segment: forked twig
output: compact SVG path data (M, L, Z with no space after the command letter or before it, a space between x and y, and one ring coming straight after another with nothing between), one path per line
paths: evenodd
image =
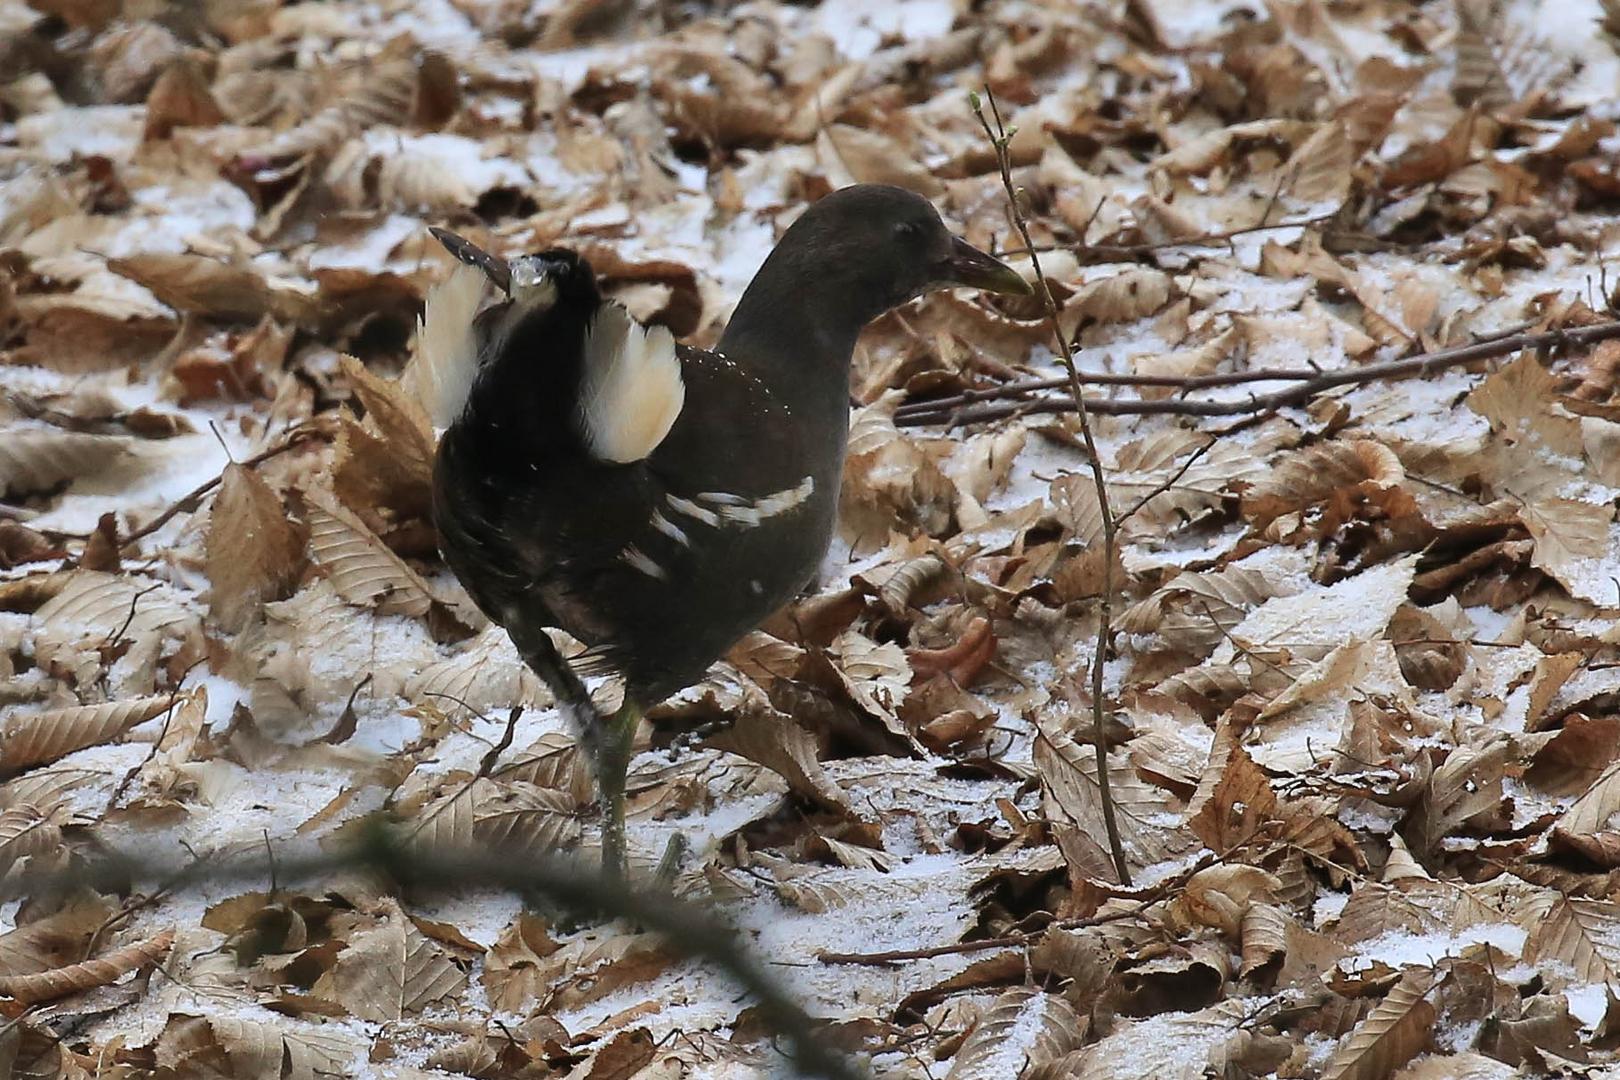
M1009 146L1012 134L1006 128L993 92L986 87L985 92L994 126L986 116L978 95L970 93L970 106L993 147L1013 224L1031 258L1031 266L1073 399L1077 403L1080 428L1089 459L1103 525L1104 562L1097 637L1091 673L1093 718L1098 736L1095 741L1100 802L1115 871L1122 885L1130 886L1131 880L1117 822L1108 771L1107 742L1103 737L1105 708L1104 671L1111 633L1114 564L1117 558L1116 527L1100 456L1069 343L1062 329L1055 301L1043 273L1012 180Z

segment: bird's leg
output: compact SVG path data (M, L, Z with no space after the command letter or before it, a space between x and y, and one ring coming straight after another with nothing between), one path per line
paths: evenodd
M598 762L598 783L603 810L602 840L604 877L622 879L626 876L626 847L624 825L625 781L633 738L641 718L641 706L628 695L618 711L606 721L606 729L601 735Z

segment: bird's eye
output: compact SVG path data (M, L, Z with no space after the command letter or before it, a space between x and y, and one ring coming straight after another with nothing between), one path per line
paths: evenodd
M894 227L894 233L897 238L904 241L912 241L922 236L922 227L917 221L899 221Z

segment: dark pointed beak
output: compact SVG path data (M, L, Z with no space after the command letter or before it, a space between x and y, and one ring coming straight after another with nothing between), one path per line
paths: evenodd
M486 251L464 238L446 229L430 226L429 231L455 258L466 264L480 269L502 293L511 294L511 272L509 264L504 258Z
M1020 295L1031 295L1034 289L1014 269L1001 261L975 248L959 238L953 238L951 253L939 269L936 282L942 285L961 285L998 293Z

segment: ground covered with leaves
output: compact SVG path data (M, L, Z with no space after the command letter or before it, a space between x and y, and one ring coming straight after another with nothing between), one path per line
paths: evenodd
M637 315L707 344L777 235L807 202L852 180L899 183L933 197L953 228L984 249L1018 249L995 152L967 101L987 86L1007 121L1010 174L1089 396L1119 546L1107 549L1103 514L1041 303L940 292L877 321L857 350L842 537L810 595L651 717L630 775L632 854L643 876L677 832L689 845L671 887L716 912L821 1025L815 1035L886 1077L1426 1077L1602 1074L1620 1047L1620 630L1620 352L1603 260L1620 252L1620 12L1612 5L1370 0L1048 2L600 3L41 0L0 7L0 1001L0 1060L13 1076L749 1077L779 1064L772 1029L720 970L623 921L583 920L501 889L346 872L282 879L277 868L383 828L418 850L596 854L590 776L543 690L443 569L427 513L432 440L407 368L423 297L451 266L425 227L444 223L503 254L575 245ZM1103 739L1123 866L1109 850L1094 744ZM118 878L77 873L111 849L150 861ZM1088 677L1108 610L1100 711ZM258 862L251 881L205 872Z

